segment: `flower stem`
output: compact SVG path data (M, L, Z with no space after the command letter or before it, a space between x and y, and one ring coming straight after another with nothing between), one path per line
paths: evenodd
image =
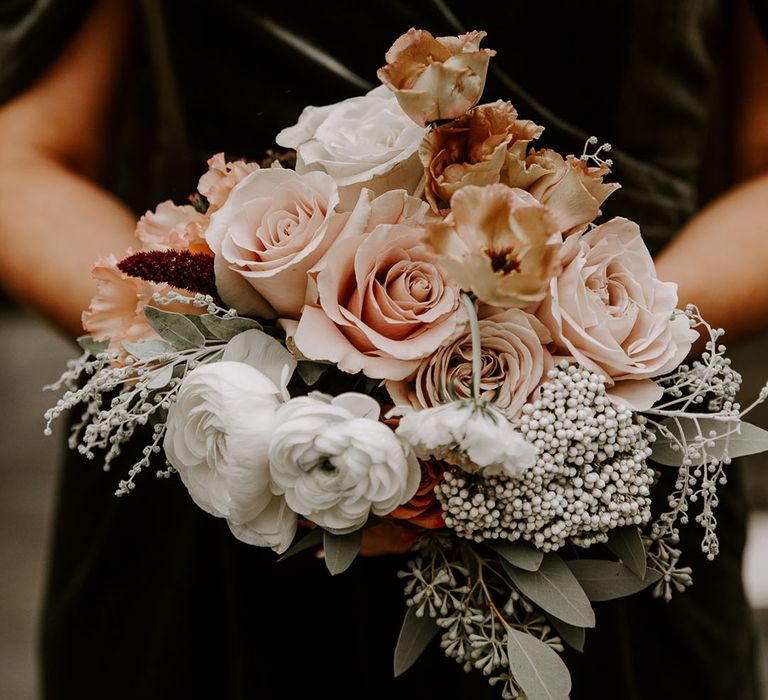
M473 397L476 401L480 399L481 363L481 344L479 323L474 303L470 296L462 291L461 296L468 315L471 331L472 353L472 363Z

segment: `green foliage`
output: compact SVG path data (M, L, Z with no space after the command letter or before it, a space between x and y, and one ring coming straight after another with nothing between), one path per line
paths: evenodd
M510 668L517 683L525 693L528 700L567 700L571 687L571 679L568 669L560 657L551 647L529 634L510 627L507 632L507 650Z
M329 532L325 531L323 540L324 544L326 566L332 575L337 575L345 571L352 563L359 553L362 541L363 529L361 528L350 533L342 535L336 535Z
M636 575L626 566L620 562L615 562L604 560L595 560L582 559L569 561L567 565L574 575L590 600L595 602L611 600L631 595L640 591L659 580L660 574L651 568L647 570L645 576L641 578Z
M439 627L433 618L426 614L418 615L415 606L408 607L398 639L394 657L394 676L398 677L413 665L439 631Z
M528 571L537 571L541 565L544 557L544 552L531 544L522 542L506 542L496 541L489 544L490 548L494 550L497 554L509 563L518 568Z
M613 529L610 533L607 545L608 549L620 559L624 564L628 568L641 579L645 576L647 565L647 556L639 528L635 526L627 526Z

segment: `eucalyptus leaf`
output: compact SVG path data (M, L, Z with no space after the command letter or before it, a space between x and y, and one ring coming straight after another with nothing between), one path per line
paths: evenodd
M174 364L170 363L158 369L153 369L146 384L144 385L146 389L153 390L160 389L168 385L173 376L174 368Z
M509 627L508 632L507 648L510 671L526 696L527 700L567 700L571 689L571 679L569 671L560 656L548 645L527 633Z
M235 316L231 318L225 318L212 314L204 314L199 317L200 322L206 329L208 334L214 338L227 341L247 330L263 330L262 325L251 319L239 316Z
M577 579L559 555L549 552L544 557L538 571L528 571L512 565L503 558L501 562L506 573L523 594L547 612L568 623L583 627L595 627L595 616L588 598Z
M306 386L310 387L313 386L330 367L329 364L303 360L299 360L298 362L296 371Z
M586 633L585 628L569 624L553 616L549 616L550 621L562 640L577 651L583 652L584 648Z
M102 352L107 349L109 345L109 341L96 341L89 335L84 335L77 338L77 342L81 349L95 356L100 352Z
M306 534L289 548L283 555L278 558L278 561L282 561L301 552L323 544L324 532L320 527L315 527Z
M537 571L541 565L544 557L544 552L531 544L520 542L500 542L496 541L488 545L505 560L516 567L529 571Z
M695 419L683 416L677 419L681 427L671 417L661 424L669 430L674 437L689 444L701 435L708 437L711 431L715 433L714 444L706 447L708 456L721 461L726 455L732 458L768 451L768 431L746 422L741 422L738 431L724 437L723 436L736 428L736 421L722 421L706 418ZM668 466L680 466L684 456L682 448L674 450L675 440L663 434L661 430L656 430L657 438L653 445L651 459L660 464Z
M412 606L407 610L398 639L394 657L394 676L398 677L413 665L439 631L439 628L434 619L425 614L421 617L416 616L416 608Z
M158 339L152 340L144 340L133 343L127 342L123 342L123 346L125 350L140 361L144 361L151 360L162 355L175 352L175 348L166 341Z
M640 591L659 580L661 576L656 570L647 569L645 576L641 579L622 563L604 560L594 560L580 559L567 562L568 566L578 580L590 600L597 602L611 600L631 595Z
M332 575L337 575L345 571L352 563L359 553L362 541L362 536L363 532L361 528L350 533L342 535L336 535L326 531L324 537L325 562L329 571Z
M635 574L641 579L645 576L647 565L647 553L643 544L639 528L633 525L611 529L607 543L608 549L614 554Z
M178 350L192 349L204 346L205 342L205 337L196 324L183 314L164 310L153 306L146 306L143 311L148 322L160 336Z

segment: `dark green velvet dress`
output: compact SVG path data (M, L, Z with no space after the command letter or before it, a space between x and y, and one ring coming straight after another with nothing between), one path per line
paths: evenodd
M497 49L484 99L510 98L522 115L547 126L541 144L577 154L590 133L614 144L615 177L624 187L606 203L606 215L622 214L639 221L651 249L659 250L701 205L702 172L726 172L717 151L715 105L722 105L729 19L726 0L515 0L488 2L376 0L305 4L235 0L148 0L138 3L127 71L116 91L120 106L114 128L109 186L140 212L169 197L183 200L213 152L258 157L307 104L325 104L358 94L371 86L389 43L412 25L439 35L474 29L488 30L484 46ZM321 563L309 553L277 565L273 553L244 545L230 535L225 524L195 507L180 482L144 476L131 496L116 500L117 471L107 474L70 452L63 467L42 635L44 689L46 700L334 698L496 698L480 676L464 674L433 645L419 664L397 681L392 679L392 653L403 612L397 557L360 560L348 572L332 580ZM598 630L588 632L585 654L568 653L574 680L573 698L756 700L755 638L740 575L747 512L737 469L723 492L719 515L722 554L712 564L696 553L699 531L686 532L686 544L696 583L668 605L644 593L629 600L597 605ZM89 10L89 0L6 0L0 4L0 101L12 98L50 64ZM307 56L307 42L348 69L338 73ZM726 185L709 177L709 187Z

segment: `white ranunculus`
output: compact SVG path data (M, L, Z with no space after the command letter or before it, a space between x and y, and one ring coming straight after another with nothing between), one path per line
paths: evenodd
M348 99L335 104L319 107L310 106L304 109L297 124L281 131L276 138L278 145L297 150L296 172L324 171L338 183L342 211L352 211L363 185L378 195L394 189L404 189L413 194L422 178L423 170L418 154L418 149L427 130L414 123L403 111L393 93L384 86L379 86L365 95Z
M277 554L283 554L290 546L295 536L298 520L296 513L289 508L283 496L273 496L270 502L256 518L246 523L236 523L230 520L229 525L231 531L236 538L248 544L259 546L267 546L273 549Z
M274 436L268 451L273 492L284 494L288 506L294 511L334 533L343 534L356 530L365 524L370 514L384 516L414 496L422 474L418 462L389 427L378 421L379 409L377 402L367 395L350 393L333 398L319 394L292 399L278 410Z
M294 536L296 524L288 515L277 513L274 495L271 490L268 456L269 443L276 424L276 413L285 396L285 387L295 367L295 360L279 343L260 331L252 330L236 336L226 347L223 361L202 365L191 371L181 382L177 398L169 410L164 446L167 459L177 471L195 503L210 514L227 519L233 531L243 533L242 540L256 543L261 538L263 544L278 550Z
M432 458L439 459L468 471L480 473L485 476L500 475L519 477L536 463L537 452L535 447L518 432L501 411L489 404L468 400L462 400L436 407L416 411L406 408L396 432L411 446L418 458L425 459Z

